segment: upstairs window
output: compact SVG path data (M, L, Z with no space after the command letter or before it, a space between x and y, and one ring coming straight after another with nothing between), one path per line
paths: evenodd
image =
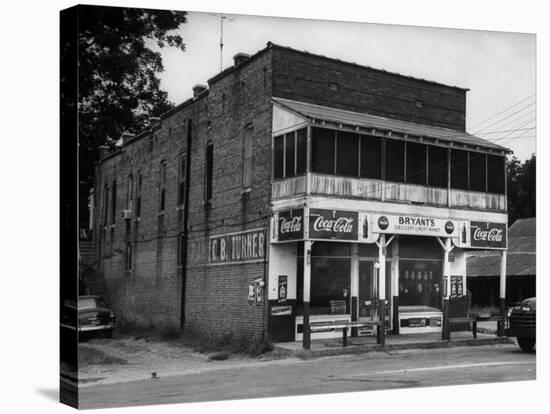
M382 139L376 137L364 136L360 136L360 177L365 178L380 179L382 175Z
M335 174L335 154L336 134L333 130L318 128L312 128L312 171L317 173L330 174Z
M284 157L285 159L284 150L284 135L274 137L274 161L273 159L274 167L274 171L273 173L274 179L280 179L284 178Z
M108 215L109 193L108 185L106 185L105 183L103 191L103 215L102 219L103 223L103 227L107 225Z
M469 178L470 176L469 189L472 191L476 191L485 192L487 189L486 182L487 184L486 157L487 155L473 152L469 152Z
M130 210L132 209L133 199L133 178L132 174L129 174L127 179L127 183L126 202L126 207L129 211Z
M306 174L307 169L307 129L303 128L296 132L296 175Z
M407 142L406 147L406 182L411 184L426 185L427 177L427 146L419 143Z
M468 162L468 152L463 150L459 150L453 149L451 152L451 187L455 189L468 190L468 175L469 171Z
M159 182L160 180L159 189L159 212L163 214L165 210L166 198L166 162L162 160L160 167L160 173Z
M112 188L111 193L112 191L111 200L111 224L115 224L116 220L116 208L117 188L117 183L115 179L112 184Z
M137 177L136 198L136 218L138 218L141 216L141 212L142 188L142 176L141 172L138 172Z
M405 153L404 142L395 140L388 139L386 142L386 158L385 156L386 174L385 179L389 181L400 182L404 182L404 161Z
M179 165L178 178L177 198L177 202L178 206L183 206L185 199L186 177L186 153L180 155L178 165Z
M253 153L253 129L251 124L250 126L246 128L244 132L243 165L243 186L245 189L251 187L252 183Z
M505 157L496 155L487 155L488 184L488 187L487 191L491 193L504 194L505 192Z
M300 130L291 132L286 134L274 137L273 164L273 175L274 179L279 179L292 177L298 175L304 174L307 169L307 129Z
M356 134L348 132L337 132L336 155L336 175L351 176L357 177L359 174L359 136Z
M209 143L206 148L206 152L205 157L206 161L205 166L205 192L204 196L206 201L210 201L212 198L213 171L213 144Z
M448 184L448 150L445 148L430 145L428 148L428 186L446 188Z
M285 134L285 177L291 177L295 176L295 167L296 161L295 157L296 151L296 145L295 134L296 133L293 132Z

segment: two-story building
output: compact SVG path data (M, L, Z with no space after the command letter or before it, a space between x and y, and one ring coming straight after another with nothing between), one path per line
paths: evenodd
M112 305L126 322L180 327L193 334L287 341L301 340L307 349L312 338L339 335L335 332L310 333L310 321L374 321L380 326L379 333L441 332L446 337L449 299L467 294L465 250L487 248L501 250L505 270L507 217L506 210L505 148L465 132L466 89L397 74L270 44L252 56L235 55L235 65L208 80L208 87L196 87L192 98L152 122L151 127L137 136L124 136L121 147L97 163L95 243ZM352 335L376 335L375 329L353 329Z

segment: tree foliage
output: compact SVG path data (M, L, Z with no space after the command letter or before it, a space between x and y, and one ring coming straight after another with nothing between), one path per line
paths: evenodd
M153 116L157 116L171 108L173 104L167 99L167 93L161 90L158 74L164 70L160 52L162 47L174 47L184 51L185 45L181 36L174 31L186 22L186 12L159 10L94 6L79 6L78 73L78 95L81 217L86 215L86 195L93 184L94 164L98 158L98 146L103 145L113 145L123 132L137 133L148 126L148 120Z
M521 218L536 217L536 155L533 154L531 158L522 163L515 157L511 157L507 163L507 181L509 225L513 224L516 219Z

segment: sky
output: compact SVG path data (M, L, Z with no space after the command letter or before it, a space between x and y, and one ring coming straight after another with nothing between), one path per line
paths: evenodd
M470 89L467 95L467 131L510 148L521 161L529 158L536 150L535 126L536 80L536 39L534 34L378 24L342 22L336 21L223 14L223 68L231 67L233 55L240 52L252 54L265 47L268 41L285 46L389 71ZM192 96L192 87L197 84L207 84L207 80L220 71L220 13L188 12L188 22L179 30L186 44L185 53L169 47L161 50L165 71L161 75L161 87L168 92L169 99L178 104Z

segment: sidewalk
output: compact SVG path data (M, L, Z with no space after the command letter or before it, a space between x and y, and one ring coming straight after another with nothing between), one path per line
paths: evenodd
M493 330L491 325L478 330L477 338L473 338L471 331L452 332L450 341L442 340L440 333L409 334L403 335L387 335L384 348L376 342L376 337L370 336L348 338L348 346L342 347L342 337L337 338L312 340L310 350L303 350L301 341L275 344L275 349L289 356L302 357L315 357L379 351L386 351L412 349L438 348L462 346L476 346L513 343L512 339L505 337L498 337L493 333L485 333Z

